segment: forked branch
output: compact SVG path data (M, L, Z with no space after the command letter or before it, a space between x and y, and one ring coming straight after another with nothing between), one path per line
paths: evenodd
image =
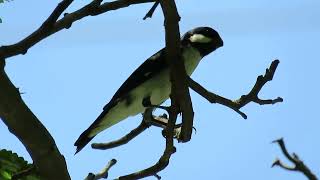
M277 166L289 171L294 171L303 173L309 180L316 180L318 179L314 173L310 170L298 156L298 155L294 153L290 154L287 149L284 142L283 138L280 138L280 139L273 141L273 143L277 143L280 147L284 156L295 166L289 166L285 164L277 158L272 165L272 167Z
M193 80L190 77L188 78L189 86L192 89L207 100L212 103L217 103L228 107L232 109L238 113L245 119L247 119L247 115L241 111L239 110L246 105L251 102L253 102L257 103L261 105L270 104L274 104L279 102L283 102L283 99L280 97L273 99L264 100L259 98L258 95L261 90L263 87L267 82L272 80L275 72L280 61L278 60L274 60L271 64L269 68L267 68L265 74L263 75L258 76L258 77L255 84L251 90L248 94L242 96L237 100L232 101L232 100L226 98L216 94L209 91Z

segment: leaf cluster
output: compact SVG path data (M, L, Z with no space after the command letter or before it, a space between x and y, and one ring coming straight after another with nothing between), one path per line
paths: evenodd
M18 174L28 169L30 169L34 166L33 165L28 163L24 158L19 156L15 153L11 151L3 149L1 150L0 151L0 179L3 180L11 180L13 176ZM35 174L37 173L33 172L19 179L26 180L39 180L39 177Z

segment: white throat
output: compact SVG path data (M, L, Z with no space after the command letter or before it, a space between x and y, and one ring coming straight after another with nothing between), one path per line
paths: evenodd
M201 54L199 52L196 48L189 46L184 50L182 55L183 57L186 71L189 76L192 74L202 58Z

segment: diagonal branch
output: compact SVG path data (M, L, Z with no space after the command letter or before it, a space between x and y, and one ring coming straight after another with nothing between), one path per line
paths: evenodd
M157 0L151 8L144 17L143 20L146 20L147 18L151 18L154 12L158 6L160 2L158 1L160 0Z
M241 111L240 110L241 108L251 102L253 102L257 103L261 105L270 104L274 104L279 102L283 102L283 98L279 97L275 99L263 100L258 97L258 95L262 88L267 82L272 80L277 67L279 63L279 60L274 60L266 71L264 75L260 75L257 79L255 84L249 93L246 95L241 96L238 100L233 101L213 93L207 90L198 83L193 80L189 77L188 78L189 87L206 99L210 102L213 103L217 103L228 107L232 109L238 113L245 119L247 119L247 115Z
M111 2L106 2L101 4L102 0L94 0L85 6L71 13L65 13L64 17L57 21L59 17L67 7L71 4L73 0L63 0L54 10L45 22L35 31L25 38L19 42L15 44L0 47L0 60L3 60L7 58L21 54L26 54L29 48L38 43L42 40L55 33L61 30L70 28L73 23L85 17L98 15L112 10L116 10L122 8L127 7L131 5L145 3L150 2L154 2L154 0L134 0L136 1L128 0L118 0Z
M69 6L73 1L74 0L64 0L58 4L56 8L55 8L51 14L47 19L41 26L39 29L46 30L46 28L49 28L53 26L56 22L60 16Z
M292 167L288 166L283 163L278 159L276 159L274 163L273 162L272 167L277 166L278 166L287 170L291 171L295 171L303 173L309 180L316 180L318 179L313 173L303 162L298 156L298 155L294 153L291 156L287 149L284 142L283 138L280 138L280 139L273 141L273 143L277 143L280 147L282 151L282 152L288 160L294 164L294 166Z

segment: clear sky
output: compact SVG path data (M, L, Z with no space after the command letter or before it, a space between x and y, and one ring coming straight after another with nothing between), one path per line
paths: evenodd
M178 7L181 17L181 34L197 26L211 26L219 32L224 41L224 46L203 59L192 77L208 89L223 96L234 99L250 90L258 75L262 74L274 59L280 59L280 64L273 81L265 86L259 97L272 98L280 96L284 98L284 103L265 106L250 104L242 109L248 116L247 120L242 119L238 114L223 106L209 103L198 95L192 92L195 117L194 125L197 129L190 142L185 144L176 144L177 152L173 155L168 168L158 174L164 179L209 179L226 180L241 179L252 180L256 179L267 180L285 179L296 180L304 179L303 175L269 167L277 156L284 159L278 146L270 142L284 136L289 150L298 153L305 162L316 174L320 175L319 113L319 66L320 16L320 2L316 0L266 0L254 1L244 0L222 1L202 0L179 0ZM145 168L156 162L163 151L165 145L159 129L153 127L125 146L105 151L93 150L88 146L75 156L73 143L78 137L96 118L121 84L145 59L164 46L164 33L162 13L158 8L153 18L143 22L142 18L149 9L151 4L131 6L128 8L106 13L97 17L89 17L73 24L71 28L53 35L30 49L27 54L14 57L7 60L6 70L14 83L23 93L23 99L52 134L61 152L65 156L72 179L82 179L90 172L100 171L110 159L115 158L119 161L108 174L113 178ZM59 1L14 0L0 5L0 16L4 22L0 26L0 45L15 43L35 30L42 23ZM97 136L92 142L105 142L121 137L140 123L142 117L138 115L120 123ZM0 148L11 149L29 160L30 158L22 144L9 132L4 124L0 121ZM74 11L86 2L75 2L66 12Z

